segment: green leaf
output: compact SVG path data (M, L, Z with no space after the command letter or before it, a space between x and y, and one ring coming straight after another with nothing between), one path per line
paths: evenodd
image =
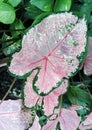
M92 2L90 5L87 3L86 3L82 5L80 9L81 12L87 13L92 11Z
M52 11L53 6L54 2L54 0L30 0L30 3L35 6L42 10L43 11Z
M89 105L89 107L91 103L91 99L89 94L87 94L89 93L76 86L72 86L70 87L69 87L67 95L69 100L72 104L77 104L82 106L86 106Z
M43 115L45 116L41 116L39 120L40 125L43 126L46 124L47 120L47 116Z
M78 115L83 116L87 115L89 111L87 110L89 109L84 108L82 109L77 110Z
M27 18L30 19L34 19L39 15L43 12L42 11L33 5L30 4L29 6L25 8L26 11L24 15L26 19Z
M92 0L84 0L85 3L92 3Z
M10 55L20 50L21 48L21 40L17 40L19 39L9 42L2 42L2 46L3 52L5 55ZM2 39L3 41L11 39L11 37L5 34L4 33Z
M20 33L24 30L22 29L26 29L25 28L21 20L20 19L16 19L14 23L10 25L10 29L12 33L12 36L19 36L17 35L22 34ZM15 30L15 31L14 32L14 30ZM18 31L17 32L17 30L18 30Z
M42 22L40 21L52 13L48 12L45 12L47 13L43 13L38 16L34 21L35 22L33 22L31 27L32 27L39 23L40 22Z
M69 11L70 10L72 1L70 0L56 0L54 8L54 12L56 12Z
M8 4L1 2L0 5L0 22L4 23L5 24L10 24L14 22L15 18L15 11L13 7Z
M14 7L18 6L22 1L23 0L8 0L9 5L10 4Z
M82 12L77 11L73 11L73 14L78 16L78 18L83 18L84 17L84 13Z
M0 0L0 2L3 2L5 0Z

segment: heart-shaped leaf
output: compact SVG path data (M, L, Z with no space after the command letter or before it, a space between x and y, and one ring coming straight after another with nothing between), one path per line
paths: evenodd
M51 15L44 19L38 24L34 27L29 30L27 34L23 37L22 46L22 48L20 52L14 54L12 58L11 64L9 68L10 72L17 75L22 76L23 76L28 73L32 70L38 68L38 71L34 79L33 83L33 87L35 91L39 94L43 94L43 95L47 94L54 89L62 84L63 78L68 78L69 76L73 76L73 75L78 69L78 67L80 63L83 59L85 55L86 41L86 33L87 29L85 20L84 19L80 20L78 20L77 16L75 16L70 13L63 13L59 14L55 14Z

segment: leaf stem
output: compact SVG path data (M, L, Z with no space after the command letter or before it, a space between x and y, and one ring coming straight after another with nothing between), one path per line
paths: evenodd
M62 115L61 114L62 104L62 100L63 96L61 94L59 104L59 112L58 116Z
M17 79L15 77L14 79L8 90L1 101L0 100L0 104L3 103L3 102L9 93L15 83Z
M10 59L7 57L0 60L0 67L6 66L7 65L7 61Z

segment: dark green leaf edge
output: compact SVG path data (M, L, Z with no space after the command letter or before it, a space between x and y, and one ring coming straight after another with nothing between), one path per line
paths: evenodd
M52 87L52 90L50 90L50 92L46 93L41 92L39 95L39 91L39 90L37 86L35 86L35 84L38 78L37 74L38 75L37 73L33 81L33 88L34 90L38 95L44 96L48 94L55 89L55 88L59 87L62 83L62 81L63 79L64 81L65 77L62 79L61 79L61 81L60 80L57 84L56 82L56 86ZM69 78L74 76L75 74L76 76L76 72L77 73L82 62L85 58L87 54L87 51L84 52L83 51L79 57L77 57L80 63L78 67L76 69L74 73L72 72L71 71L71 76L67 77L69 80ZM33 23L30 28L29 28L24 32L27 33L29 29L30 29L36 25L40 22L41 22L42 19L50 15L51 14L53 13L44 13L40 15L39 15L35 21ZM33 71L33 70L38 69L39 71L39 68L37 67L35 68L29 72L25 74L22 76L17 75L10 72L8 68L8 73L9 72L11 76L21 79L25 79L29 76L30 76ZM89 50L87 49L88 47L87 42L86 41L85 50ZM10 63L9 61L8 67L9 67ZM10 62L12 59L11 57Z
M65 77L62 79L60 79L62 80L55 84L57 85L51 88L53 89L51 90L47 93L42 93L44 92L39 93L39 89L38 86L35 86L36 81L38 80L38 76L39 72L37 73L33 81L33 88L35 92L39 95L43 96L47 95L56 88L58 88L62 83L64 79L69 79L71 77L75 76L77 72L78 72L81 65L81 64L84 60L87 55L88 49L88 44L86 41L85 46L85 52L82 52L80 56L78 57L77 58L79 62L79 66L75 69L75 72L71 72L71 75L67 77ZM40 72L40 69L39 70Z
M57 84L56 82L56 86L53 86L51 90L49 92L45 93L41 92L42 93L39 93L39 89L38 86L35 85L35 84L38 79L38 77L40 70L38 67L38 71L33 80L33 89L37 94L41 96L45 96L52 92L53 90L59 87L66 78L62 78Z

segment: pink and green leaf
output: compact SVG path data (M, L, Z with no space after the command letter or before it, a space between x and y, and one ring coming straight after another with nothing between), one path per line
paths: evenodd
M41 130L41 127L39 123L39 118L36 116L32 126L27 130Z
M79 130L84 130L91 129L92 127L92 111L87 117L85 121L81 123L79 128L81 129Z
M60 126L62 130L76 130L78 128L80 121L80 116L79 118L76 112L77 111L65 109L62 109L60 115L59 116L56 120L48 121L46 125L44 126L42 130L55 130L57 123L60 122Z
M44 111L46 115L50 115L53 114L54 109L57 105L58 107L58 96L62 95L63 94L67 91L68 83L68 81L66 80L64 80L61 86L57 88L47 95L45 96L40 96L36 93L35 92L32 87L34 77L37 72L37 70L33 70L35 71L27 78L26 84L25 82L24 93L24 105L29 108L31 108L35 106L37 102L41 107L42 99L44 103Z
M50 115L53 114L54 109L57 105L58 106L59 101L58 100L59 96L64 94L67 90L68 85L68 81L66 80L65 80L60 87L59 87L54 90L49 94L46 96L44 96L44 110L46 115Z
M26 126L26 123L22 116L21 106L22 104L21 100L14 100L16 101L12 100L6 100L8 101L3 101L2 105L1 103L0 106L0 130L24 130Z
M31 108L35 106L38 100L39 104L40 105L42 101L42 97L41 97L34 91L32 86L33 84L33 80L37 72L37 70L34 70L32 74L28 77L24 87L23 96L24 94L24 105L29 108Z
M34 69L39 67L39 71L35 78L36 79L33 83L33 87L35 91L39 94L46 94L53 90L55 88L59 87L62 83L62 79L70 77L74 73L78 70L78 67L81 61L79 59L81 57L82 53L85 53L86 43L86 33L87 29L85 20L84 19L78 20L78 17L73 15L70 13L62 13L60 14L53 14L45 18L38 24L34 27L29 30L27 34L23 37L22 46L22 48L20 52L16 53L12 56L12 60L10 65L9 68L10 72L16 75L22 76L28 73Z

